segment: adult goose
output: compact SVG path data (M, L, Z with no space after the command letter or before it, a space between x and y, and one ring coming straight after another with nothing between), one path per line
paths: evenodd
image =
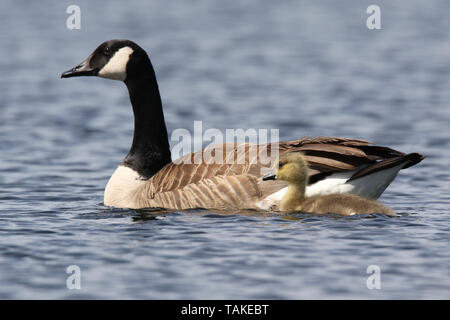
M420 162L424 157L417 153L406 154L386 147L372 145L365 140L331 137L319 137L280 142L276 144L259 145L255 156L251 144L226 144L220 157L223 161L208 162L188 161L203 156L206 152L211 154L211 150L205 149L187 155L173 163L171 159L171 155L160 95L153 67L147 54L140 46L129 40L111 40L103 43L85 60L77 66L63 73L62 78L81 76L94 76L123 81L128 89L134 115L134 135L131 147L127 155L111 177L105 189L104 202L106 206L129 208L161 207L171 209L205 208L216 209L252 209L277 210L280 201L287 189L287 183L283 181L263 181L264 169L270 169L271 163L258 161L262 151L271 154L276 150L280 154L293 151L302 151L309 164L309 182L305 196L339 193L350 193L374 199L378 198L396 176L399 170L407 168ZM243 161L229 161L240 157Z

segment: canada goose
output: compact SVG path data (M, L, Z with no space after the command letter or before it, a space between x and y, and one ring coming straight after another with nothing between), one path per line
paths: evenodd
M81 76L94 76L123 81L128 89L134 115L134 135L132 144L128 154L110 178L105 189L104 202L106 206L129 208L161 207L174 209L203 208L237 208L276 209L286 189L287 183L283 181L262 181L263 169L269 169L271 164L262 162L250 152L251 144L224 144L223 163L198 163L186 161L204 155L205 149L184 156L175 163L171 161L171 155L160 95L153 67L146 52L135 43L129 40L111 40L103 43L84 61L77 66L63 73L62 78ZM306 191L307 196L336 193L352 193L375 199L382 193L395 177L400 169L407 168L421 161L424 157L417 153L405 154L387 147L373 146L365 140L330 137L317 137L262 145L258 145L260 151L266 148L266 152L271 154L275 145L280 154L291 151L303 151L309 163L309 184ZM245 156L245 163L227 163L229 159L238 156Z
M280 156L279 161L274 164L272 171L267 174L263 177L264 181L277 179L289 182L287 191L281 200L279 207L280 211L301 211L307 213L316 213L320 214L331 213L347 215L374 213L381 213L389 215L396 215L393 210L381 204L374 200L367 199L360 196L348 194L334 194L313 196L309 198L305 197L305 193L308 182L308 167L306 159L301 152L289 152Z

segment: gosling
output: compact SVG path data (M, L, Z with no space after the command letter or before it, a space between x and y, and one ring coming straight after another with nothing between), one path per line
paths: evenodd
M273 180L277 179L287 181L288 183L288 190L281 200L279 207L281 211L300 211L306 213L324 214L329 213L344 215L379 213L394 216L396 212L374 200L367 199L359 196L347 194L334 194L310 197L306 199L305 194L306 187L308 183L308 168L307 161L301 152L290 152L282 155L279 159L278 163L276 162L271 172L264 176L262 180Z

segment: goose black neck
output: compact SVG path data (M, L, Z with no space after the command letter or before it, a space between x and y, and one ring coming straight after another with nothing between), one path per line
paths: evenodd
M147 179L152 176L168 163L171 162L171 155L160 95L155 75L151 63L148 69L137 77L125 80L129 93L134 115L134 133L132 145L128 154L122 164L129 167L139 173L142 178Z

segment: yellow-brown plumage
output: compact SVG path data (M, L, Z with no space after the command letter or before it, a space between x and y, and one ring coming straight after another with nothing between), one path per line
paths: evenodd
M273 169L276 179L283 180L288 182L288 190L280 202L280 211L299 211L307 213L315 213L320 214L331 213L347 215L370 213L380 213L390 215L395 215L395 212L391 209L374 200L367 199L359 196L347 194L334 194L305 198L305 192L308 181L308 166L307 161L301 152L292 152L281 155L279 160Z

